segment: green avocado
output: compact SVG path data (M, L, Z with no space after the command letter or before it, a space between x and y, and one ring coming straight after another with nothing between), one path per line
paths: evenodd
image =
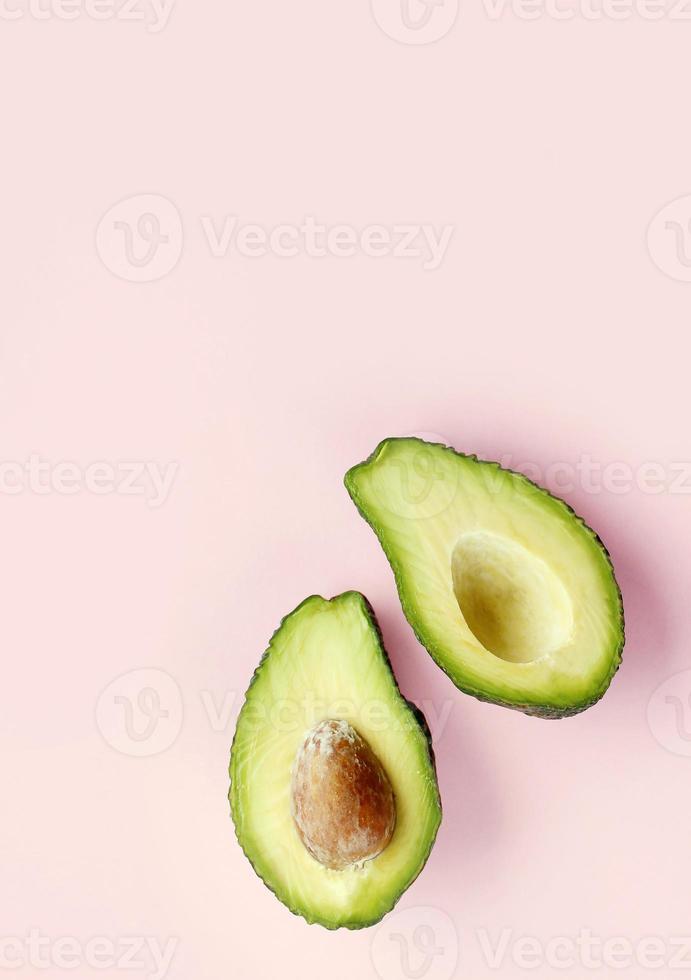
M309 597L282 621L254 674L238 719L230 760L230 805L238 841L260 878L292 912L330 929L367 927L382 919L421 871L432 848L441 819L441 808L430 736L423 715L399 693L372 610L362 594L349 591L330 600L317 596ZM336 870L315 858L299 832L295 815L294 776L306 736L329 721L350 732L377 760L395 804L395 825L381 854ZM362 820L367 816L369 786L359 786L353 799ZM337 826L342 838L349 829L345 824Z
M393 570L403 610L421 644L461 690L475 697L546 718L561 718L584 710L602 698L619 666L624 642L623 604L608 553L599 538L568 505L519 474L446 447L410 437L385 439L368 459L348 471L344 483L357 508L376 533Z

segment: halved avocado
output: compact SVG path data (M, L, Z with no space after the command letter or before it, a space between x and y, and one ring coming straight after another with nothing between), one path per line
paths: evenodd
M328 601L318 596L309 597L282 621L255 673L240 713L231 753L231 811L239 843L261 879L291 911L327 928L361 928L377 922L388 912L421 871L433 845L442 814L430 737L423 715L401 695L390 666L372 610L363 595L349 591ZM389 808L393 794L396 825L385 828L377 855L336 869L317 859L322 841L316 842L311 852L302 830L311 826L296 819L296 775L311 777L304 763L306 747L317 753L316 762L329 767L329 754L346 742L335 742L325 731L335 730L359 748L350 768L336 769L323 817L340 838L358 846L358 832L366 832L379 789ZM312 824L320 819L318 794L323 786L315 775L316 805L312 799Z
M385 439L368 459L348 471L344 482L357 508L376 533L392 567L404 613L421 643L461 690L481 699L547 718L565 717L586 709L602 697L620 664L624 638L623 605L608 553L599 538L568 505L519 474L446 447L410 437Z

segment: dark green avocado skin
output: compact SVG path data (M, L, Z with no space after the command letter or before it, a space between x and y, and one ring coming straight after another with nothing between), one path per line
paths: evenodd
M353 477L357 470L373 462L388 442L405 441L404 437L388 437L380 442L372 453L364 460L350 468L344 476L344 484L361 517L370 525L378 539L393 571L403 611L418 641L427 651L435 662L461 691L481 701L516 710L534 717L558 720L576 715L593 706L604 696L621 664L625 638L625 625L622 593L616 578L610 554L600 537L564 500L523 475L494 461L481 460L477 455L462 453L442 443L426 443L430 445L439 445L456 455L478 462L487 463L497 468L511 473L537 491L554 499L567 509L575 521L582 525L597 541L611 569L619 600L619 621L620 643L613 656L611 671L599 690L591 697L581 702L566 706L534 703L528 704L488 697L478 690L467 685L459 684L450 674L431 642L423 636L415 617L406 602L401 587L402 576L399 566L385 546L382 531L365 512L358 499Z
M370 628L375 634L380 651L390 674L395 689L407 706L415 723L423 730L427 744L427 752L434 778L439 819L437 830L431 837L416 877L421 873L428 859L435 842L439 825L442 817L442 805L438 787L436 763L431 733L424 713L413 703L404 698L400 691L373 607L365 596L355 590L351 590L341 595L352 595L359 600L369 622ZM251 857L241 842L236 829L236 839L256 874L264 884L292 914L306 920L310 925L317 924L331 931L343 928L358 930L370 927L381 921L394 907L415 879L411 881L375 919L365 921L353 920L346 923L333 923L314 916L308 918L303 910L291 907L267 883L260 875ZM320 596L313 595L306 598L281 620L271 639L277 635L285 623L312 599L324 599ZM252 677L244 700L260 674L271 649L271 640ZM231 764L229 768L229 777L231 781L228 794L232 820L236 828L236 822L233 810L232 787L232 757L237 731L231 746Z

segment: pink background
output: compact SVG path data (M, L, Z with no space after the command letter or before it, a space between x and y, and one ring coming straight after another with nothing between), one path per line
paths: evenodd
M588 928L601 937L679 937L688 933L690 763L672 736L655 737L646 718L657 686L689 665L690 499L684 493L571 489L565 496L606 539L624 592L628 632L624 664L605 700L582 716L552 724L479 703L458 693L417 644L402 615L386 560L342 488L342 474L387 435L436 431L461 450L546 468L554 462L682 463L689 458L689 285L662 273L646 250L646 227L663 205L691 191L687 23L490 18L477 0L464 0L454 27L435 44L407 45L381 31L368 4L179 2L164 30L153 35L140 23L24 19L0 24L3 118L1 457L11 461L177 461L180 469L165 505L151 508L140 495L1 493L3 519L2 850L2 937L130 937L178 938L171 980L338 980L406 976L374 949L376 931L328 933L288 914L255 876L235 842L226 799L229 745L242 694L277 621L307 595L360 588L376 607L403 693L452 712L436 746L445 818L427 868L399 905L424 921L426 906L450 917L461 947L456 977L523 977L509 958L495 971L481 958L477 930L550 939ZM440 269L429 273L417 259L211 256L199 218L231 214L268 228L312 215L327 224L453 223L455 234ZM181 214L185 244L175 268L158 281L134 283L111 273L95 245L100 218L118 201L142 193L169 198ZM139 668L159 668L176 679L185 711L178 736L168 750L140 759L112 747L96 725L98 696L116 677ZM54 965L43 975L115 978L124 972L82 965L71 973ZM233 703L232 716L212 725L203 694ZM426 975L434 980L454 970L444 952ZM635 966L599 976L646 976ZM579 963L559 976L593 976ZM529 976L558 975L542 963ZM37 975L29 963L13 975Z

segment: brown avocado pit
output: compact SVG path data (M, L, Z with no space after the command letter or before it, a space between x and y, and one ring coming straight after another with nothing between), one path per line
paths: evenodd
M372 859L385 849L393 835L396 819L395 799L389 779L381 763L367 743L346 720L328 719L318 724L308 732L296 755L291 784L291 807L294 824L305 847L319 863L333 870L342 870Z

